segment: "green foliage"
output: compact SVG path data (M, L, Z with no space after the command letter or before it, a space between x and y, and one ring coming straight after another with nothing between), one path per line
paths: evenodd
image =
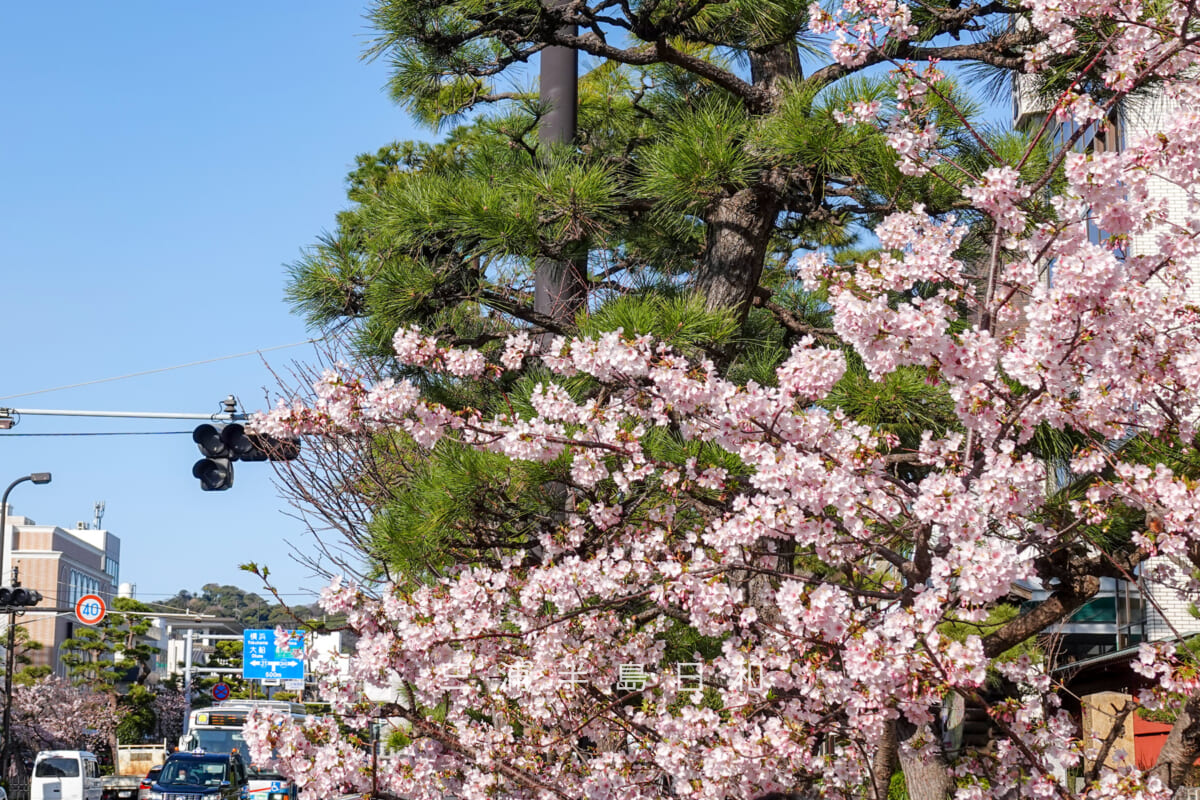
M739 328L737 320L727 311L706 309L701 298L692 294L647 291L627 293L616 297L579 321L579 333L584 336L596 336L606 332L620 329L628 336L649 335L684 352L696 353L711 349L735 336Z
M155 695L144 686L134 685L119 700L118 705L120 716L116 731L119 742L123 744L137 744L143 742L154 733L157 721L153 706Z
M753 178L756 166L755 159L743 144L750 127L744 108L720 95L702 100L696 107L682 109L678 116L666 123L656 140L641 156L641 173L637 186L644 196L657 198L670 211L697 214L715 200L746 187Z
M844 125L834 119L833 112L844 109L854 102L888 101L889 89L885 81L856 77L830 86L801 82L792 84L774 113L760 121L756 135L759 146L769 149L779 163L812 165L824 174L859 175L869 173L879 164L873 158L883 143L882 134L870 124Z
M93 691L111 693L116 691L119 684L141 684L150 673L149 664L158 649L144 638L151 626L150 619L145 615L152 610L149 606L129 598L115 598L111 610L97 626L76 626L74 637L63 642L61 649L61 659L67 670L68 676L75 684L89 686Z
M46 677L53 674L53 669L48 665L30 665L16 671L13 677L13 683L16 685L22 685L29 686Z
M32 654L40 651L45 647L42 643L31 639L27 629L19 623L13 628L14 648L14 661L17 668L14 672L13 679L15 683L26 684L31 683L43 674L47 674L53 670L48 667L32 667ZM0 660L0 675L3 675L6 664L6 660ZM7 635L2 642L7 646Z
M425 459L414 460L403 483L396 485L394 497L372 521L370 529L372 556L391 570L395 578L418 582L437 575L457 559L479 557L473 533L487 531L484 548L514 549L528 547L529 529L543 509L543 486L553 478L552 467L530 463L512 463L498 455L475 450L444 441Z
M78 627L73 637L64 641L61 650L61 661L65 665L69 678L76 684L90 686L94 691L113 692L123 671L118 669L113 660L113 654L116 648L113 631L107 628Z
M851 357L845 374L823 402L834 408L840 408L854 419L900 437L900 451L911 451L919 446L922 432L927 430L936 435L942 435L957 427L953 401L948 394L925 370L915 367L904 367L889 374L881 381L872 381L858 359Z

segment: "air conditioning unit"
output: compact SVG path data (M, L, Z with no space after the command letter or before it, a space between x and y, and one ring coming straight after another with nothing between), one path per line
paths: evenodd
M89 530L89 523L84 521L77 521L76 526L76 530Z

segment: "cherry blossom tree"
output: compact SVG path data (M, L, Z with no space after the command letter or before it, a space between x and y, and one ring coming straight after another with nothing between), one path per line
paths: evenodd
M156 722L155 739L170 742L176 742L182 734L187 705L182 692L161 687L155 692L152 706Z
M1199 258L1200 90L1194 4L1027 1L1031 37L1021 67L1031 81L1065 52L1088 50L1086 70L1051 102L1040 139L1059 131L1061 144L1037 175L1027 169L1032 150L984 166L946 163L930 108L945 101L943 72L894 60L895 104L847 104L840 124L883 130L905 175L957 175L963 200L957 215L898 208L877 226L878 252L849 262L815 249L794 258L795 280L826 292L834 335L799 339L767 385L732 381L714 364L632 331L556 339L539 351L525 333L510 337L501 351L446 345L414 328L398 330L392 342L398 363L443 381L489 384L512 397L505 414L439 404L410 379L365 382L348 370L326 372L308 402L285 402L256 420L263 432L357 443L386 432L426 451L443 448L525 464L558 465L566 492L562 513L522 518L522 536L491 541L487 553L386 582L332 582L321 601L359 635L354 653L319 665L334 715L299 724L264 714L247 731L256 761L277 754L282 770L311 792L378 788L405 798L753 798L775 792L883 799L897 763L911 798L1077 797L1116 797L1167 798L1200 754L1200 670L1176 643L1144 644L1135 664L1148 686L1134 698L1142 709L1172 709L1178 718L1157 763L1148 770L1086 736L1062 706L1048 658L1026 643L1094 597L1103 578L1153 573L1193 594L1200 561L1200 319L1191 272ZM876 380L917 373L952 407L953 425L927 426L913 439L845 412L837 392L853 362ZM833 10L812 10L812 28L832 38L832 55L843 67L886 60L916 33L905 3L848 1ZM1118 105L1149 87L1176 108L1160 129L1103 154L1074 147ZM992 747L952 746L944 729L956 702L984 707L994 727ZM377 719L402 720L403 740L372 776L364 732ZM1016 584L1046 587L1047 598L1021 614L996 615ZM964 257L964 241L980 218L991 238L983 258ZM1156 186L1170 186L1187 201L1172 210ZM1009 687L1001 700L988 697L989 679ZM1089 238L1089 220L1106 234Z
M117 721L107 697L54 676L48 676L29 684L14 686L12 736L17 749L31 758L38 750L53 749L91 749L97 746L106 746L115 733Z

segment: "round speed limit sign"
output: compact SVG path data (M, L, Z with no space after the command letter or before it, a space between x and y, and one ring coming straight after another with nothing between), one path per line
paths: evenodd
M99 595L90 594L80 597L75 606L75 616L82 624L93 625L98 624L105 617L107 609L104 600Z

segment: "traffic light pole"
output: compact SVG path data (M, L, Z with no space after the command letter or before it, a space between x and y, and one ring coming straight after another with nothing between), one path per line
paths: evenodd
M3 733L3 742L0 751L0 766L3 770L3 778L7 785L11 747L11 721L13 682L13 673L15 669L16 623L17 612L12 606L8 610L9 621L6 654L6 663L4 693ZM12 568L12 586L19 587L18 568L14 564Z
M29 415L83 417L96 417L154 419L204 420L211 421L246 421L250 416L242 413L215 413L209 414L181 412L154 412L83 410L23 409L0 407L0 421L7 420L14 422L14 418Z

